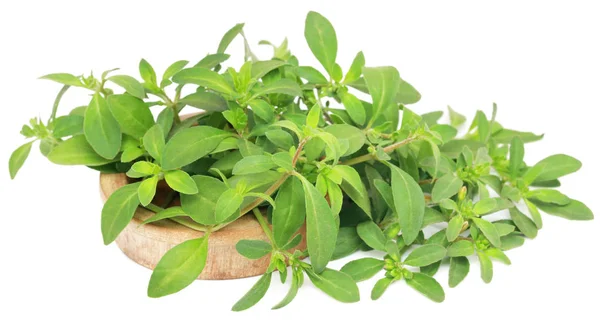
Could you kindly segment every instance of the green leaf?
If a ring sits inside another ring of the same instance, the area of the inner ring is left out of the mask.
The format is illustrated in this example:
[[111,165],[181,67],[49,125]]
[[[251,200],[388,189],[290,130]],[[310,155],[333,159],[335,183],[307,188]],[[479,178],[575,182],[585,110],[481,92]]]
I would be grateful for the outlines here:
[[111,159],[115,157],[119,151],[121,143],[121,132],[119,124],[112,114],[105,99],[99,93],[95,93],[88,107],[85,112],[84,123],[84,133],[88,142],[95,151],[101,156],[107,159]]
[[530,238],[536,238],[538,230],[534,222],[524,214],[516,208],[509,209],[511,218],[519,230],[526,236]]
[[180,216],[188,216],[188,214],[179,206],[175,206],[164,209],[155,214],[151,217],[143,221],[141,224],[146,224],[158,221],[160,220],[172,218]]
[[537,141],[542,139],[545,135],[537,135],[533,133],[529,132],[523,132],[507,129],[503,129],[494,133],[492,137],[497,144],[507,144],[511,142],[514,137],[519,137],[524,143],[528,143]]
[[198,193],[198,189],[195,182],[190,176],[190,175],[185,172],[181,170],[171,170],[173,171],[168,171],[163,174],[167,183],[172,189],[180,193],[187,194],[194,194]]
[[352,261],[346,264],[342,267],[340,271],[347,274],[356,282],[363,281],[369,279],[374,276],[383,269],[384,264],[385,264],[383,260],[372,258],[367,257]]
[[137,138],[142,138],[147,131],[154,125],[154,119],[148,105],[140,99],[127,94],[121,95],[112,95],[108,97],[107,101],[110,111],[118,123],[122,132]]
[[519,234],[514,233],[509,235],[508,235],[501,238],[502,242],[502,250],[506,251],[515,248],[519,247],[523,245],[525,241],[525,237]]
[[181,60],[175,62],[168,67],[165,71],[162,78],[161,84],[161,88],[163,88],[171,84],[170,79],[178,72],[185,68],[189,62],[190,61],[185,60]]
[[144,59],[141,59],[140,63],[139,64],[139,71],[142,78],[148,85],[152,87],[153,86],[157,87],[157,77],[155,71],[151,65]]
[[53,122],[54,126],[52,131],[52,135],[57,138],[61,138],[74,135],[83,134],[83,123],[84,119],[82,116],[74,115],[67,115],[56,118]]
[[448,281],[449,287],[453,288],[457,286],[468,274],[470,269],[470,265],[469,260],[465,257],[452,257],[450,260],[449,279]]
[[359,290],[354,280],[350,276],[345,273],[326,268],[321,273],[317,273],[307,270],[307,273],[312,283],[318,288],[331,297],[341,302],[350,303],[356,302],[360,300]]
[[[265,135],[269,141],[276,145],[278,147],[282,149],[288,149],[294,145],[294,141],[291,135],[287,132],[279,129],[274,129],[276,130],[266,131]],[[274,156],[277,155],[276,153]]]
[[534,190],[527,192],[526,197],[531,199],[545,203],[551,204],[562,205],[567,205],[572,201],[568,197],[557,190],[553,189],[537,189],[539,190]]
[[287,171],[293,171],[294,167],[292,163],[292,157],[289,152],[278,152],[272,156],[273,163],[279,167],[283,168]]
[[147,131],[143,137],[143,145],[145,149],[152,157],[158,161],[160,161],[162,156],[162,152],[164,151],[165,143],[165,139],[162,126],[158,124],[156,124]]
[[239,214],[239,209],[243,201],[243,196],[234,189],[229,189],[223,192],[217,201],[215,207],[215,220],[219,223],[223,222],[229,219],[234,214]]
[[304,178],[297,175],[301,181],[304,189],[306,216],[306,224],[307,230],[306,235],[308,252],[310,256],[312,265],[316,273],[322,272],[331,258],[335,248],[338,229],[337,223],[331,210],[326,200],[313,185]]
[[290,289],[284,299],[272,308],[273,310],[282,308],[288,305],[295,297],[297,295],[298,289],[300,285],[303,281],[303,275],[302,271],[294,271],[292,277],[292,282],[290,288]]
[[258,259],[272,252],[272,248],[271,244],[261,240],[241,240],[237,242],[236,247],[237,252],[243,256],[249,259]]
[[[173,125],[174,121],[174,115],[175,115],[172,109],[168,107],[164,108],[159,114],[157,118],[157,122],[156,122],[161,128],[163,132],[163,134],[169,134]],[[192,120],[194,119],[189,119]]]
[[260,96],[264,96],[270,94],[284,94],[292,96],[302,96],[302,90],[295,81],[288,79],[280,79],[266,85],[255,92],[253,96],[255,98]]
[[434,224],[448,221],[447,217],[437,210],[426,206],[423,221],[423,228],[430,225]]
[[479,218],[471,218],[477,227],[484,235],[489,241],[493,245],[497,247],[501,247],[501,243],[500,238],[497,229],[493,224],[486,220]]
[[349,255],[355,252],[363,243],[361,239],[358,235],[355,227],[340,227],[339,231],[337,236],[335,249],[331,260],[338,259]]
[[385,277],[377,281],[371,292],[371,298],[372,300],[376,300],[380,298],[387,289],[394,281],[395,280]]
[[371,218],[371,204],[367,190],[358,173],[353,167],[344,165],[336,165],[332,170],[336,172],[341,175],[343,181],[341,185],[342,190]]
[[421,293],[428,298],[436,302],[443,302],[445,299],[445,294],[440,284],[433,278],[425,274],[421,273],[413,273],[412,278],[406,278],[406,283],[413,288]]
[[215,149],[223,139],[233,135],[226,131],[208,126],[198,126],[182,130],[173,136],[167,143],[164,149],[164,153],[162,157],[162,166],[164,170],[176,169],[189,164],[205,156]]
[[99,166],[112,162],[113,160],[104,158],[97,154],[87,141],[84,135],[78,135],[60,143],[48,154],[47,158],[53,163],[61,165],[76,165]]
[[472,211],[478,215],[484,215],[489,214],[506,209],[510,208],[514,206],[510,201],[502,198],[486,198],[479,201],[475,204]]
[[396,166],[390,165],[391,171],[391,184],[395,210],[398,215],[399,224],[400,224],[404,241],[408,244],[412,243],[416,238],[422,226],[425,206],[424,197],[423,193],[420,187],[411,176]]
[[462,180],[454,175],[455,174],[450,173],[445,175],[438,179],[434,185],[432,192],[432,202],[438,202],[444,199],[449,198],[453,196],[458,193],[463,184]]
[[511,261],[510,260],[500,249],[496,248],[488,248],[490,249],[486,249],[484,253],[489,257],[498,260],[507,265],[511,265]]
[[358,125],[363,125],[366,120],[366,112],[364,106],[358,98],[352,94],[344,91],[341,95],[341,99],[344,106],[348,114],[354,122]]
[[301,66],[296,68],[296,74],[301,78],[306,80],[310,83],[315,84],[328,84],[329,82],[323,74],[316,69],[312,67],[308,66]]
[[317,12],[312,11],[307,14],[304,33],[306,40],[312,52],[328,73],[332,77],[337,54],[337,38],[334,28],[328,20]]
[[148,297],[157,298],[178,292],[192,283],[197,279],[205,267],[208,253],[208,234],[203,237],[188,240],[174,247],[165,253],[154,269],[149,282],[148,291]]
[[256,155],[252,156],[245,157],[236,163],[233,169],[233,175],[245,175],[250,174],[261,173],[269,170],[277,166],[273,161],[271,157],[263,155]]
[[331,134],[336,137],[340,141],[348,141],[348,149],[342,153],[342,156],[348,156],[356,152],[362,148],[366,142],[366,138],[363,132],[359,129],[353,126],[345,124],[335,124],[327,126],[324,130]]
[[300,228],[304,224],[305,218],[305,208],[304,195],[301,181],[296,178],[288,178],[278,191],[275,201],[276,204],[272,214],[273,235],[275,243],[279,247],[284,246]]
[[490,259],[484,252],[478,251],[477,254],[479,259],[480,265],[481,279],[486,283],[490,283],[493,277],[493,267],[492,263]]
[[217,53],[225,53],[226,50],[230,44],[235,38],[237,35],[242,33],[243,31],[244,24],[242,23],[238,23],[240,24],[237,24],[226,32],[222,38],[219,44],[218,48]]
[[574,158],[567,155],[562,154],[558,154],[546,158],[536,164],[533,168],[535,168],[539,165],[542,170],[535,179],[535,182],[541,182],[554,180],[558,178],[575,172],[579,170],[582,165],[580,161]]
[[220,64],[229,59],[230,55],[221,53],[216,53],[218,54],[210,54],[205,57],[196,64],[195,63],[194,67],[200,67],[208,69],[212,69],[216,67]]
[[202,91],[190,94],[180,100],[179,102],[186,105],[197,108],[201,109],[208,112],[222,112],[228,109],[227,103],[223,97],[215,93]]
[[343,83],[348,84],[346,83],[350,83],[359,79],[362,73],[362,70],[365,64],[365,60],[364,55],[362,51],[361,51],[359,52],[358,52],[353,61],[344,79]]
[[412,251],[406,258],[403,263],[409,265],[417,267],[421,267],[429,265],[441,260],[446,256],[446,248],[440,245],[436,244],[428,244],[419,247]]
[[571,220],[593,220],[594,218],[593,212],[583,203],[574,199],[571,199],[570,203],[566,205],[562,206],[535,201],[532,202],[540,209],[546,213]]
[[361,239],[368,245],[372,248],[381,251],[386,251],[386,245],[387,239],[381,229],[374,222],[370,221],[366,221],[361,223],[357,227],[357,232]]
[[133,183],[124,186],[116,190],[107,200],[102,209],[101,226],[103,239],[105,245],[112,243],[121,232],[129,223],[133,217],[137,208],[140,203],[138,195],[138,188],[141,183]]
[[446,236],[448,241],[451,242],[455,240],[460,234],[463,226],[464,220],[462,216],[458,215],[459,216],[452,217],[449,222],[446,231]]
[[213,225],[218,223],[215,217],[216,204],[220,196],[227,190],[227,186],[222,182],[215,178],[202,175],[192,176],[198,190],[198,193],[191,195],[181,194],[181,205],[183,210],[195,221],[201,224],[208,225]]
[[21,146],[14,151],[11,155],[9,161],[9,171],[11,179],[14,179],[17,173],[23,165],[29,154],[31,150],[32,145],[34,141],[31,141]]
[[522,140],[518,137],[514,137],[511,142],[510,149],[509,172],[512,178],[516,178],[520,174],[520,170],[523,163],[524,153],[524,144]]
[[253,306],[257,303],[263,298],[267,291],[270,285],[272,273],[265,273],[249,291],[232,307],[232,311],[242,311],[247,309]]
[[256,61],[252,62],[251,73],[251,77],[255,79],[260,79],[266,75],[270,72],[278,68],[289,64],[285,61],[279,60],[267,60],[265,61]]
[[107,80],[111,81],[120,86],[124,88],[127,93],[140,99],[144,99],[146,96],[145,90],[143,85],[133,77],[125,75],[115,75],[108,78]]
[[184,69],[177,73],[173,77],[173,81],[179,84],[193,84],[197,85],[234,97],[238,96],[231,84],[230,85],[223,76],[209,69],[200,67],[189,68]]
[[461,240],[452,244],[448,247],[447,254],[450,258],[451,257],[470,256],[474,254],[475,250],[474,246],[472,242],[467,240]]
[[68,73],[55,73],[53,74],[49,74],[41,77],[38,79],[44,79],[53,81],[66,85],[78,87],[85,87],[83,83],[81,82],[80,78]]
[[265,101],[260,99],[255,99],[247,103],[251,107],[254,114],[263,120],[268,123],[273,121],[275,118],[274,107]]
[[421,99],[421,94],[409,83],[401,79],[396,97],[396,102],[408,105],[409,104],[413,104],[417,102]]
[[158,176],[153,176],[149,178],[142,181],[138,189],[138,194],[139,200],[141,205],[146,206],[151,203],[155,195],[158,182]]
[[382,67],[370,68],[364,67],[363,72],[364,78],[370,94],[373,100],[373,113],[368,125],[372,125],[378,117],[391,107],[395,110],[397,109],[396,95],[398,91],[400,83],[400,78],[397,69],[393,67]]
[[447,106],[450,118],[450,122],[451,126],[455,127],[459,127],[465,123],[466,121],[466,117],[459,113],[455,111],[449,106]]

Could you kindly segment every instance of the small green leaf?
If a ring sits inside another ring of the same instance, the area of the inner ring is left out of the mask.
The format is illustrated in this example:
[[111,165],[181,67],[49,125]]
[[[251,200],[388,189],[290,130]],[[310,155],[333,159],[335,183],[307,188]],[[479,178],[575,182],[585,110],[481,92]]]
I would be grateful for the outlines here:
[[57,138],[61,138],[74,135],[83,134],[83,123],[84,119],[82,116],[74,115],[67,115],[56,118],[53,122],[54,126],[52,131],[52,135]]
[[187,194],[194,194],[198,193],[198,189],[195,182],[190,176],[190,175],[185,172],[181,170],[171,170],[173,171],[168,171],[163,174],[167,183],[172,189],[180,193]]
[[545,203],[559,205],[567,205],[572,201],[568,197],[557,190],[553,189],[537,189],[539,190],[534,190],[527,192],[526,197],[531,199]]
[[479,259],[481,276],[482,280],[486,283],[490,283],[493,277],[493,265],[490,259],[484,252],[478,251],[477,254]]
[[160,161],[165,145],[165,139],[163,129],[160,125],[157,124],[152,127],[144,134],[142,142],[145,149],[152,157],[158,161]]
[[303,177],[297,175],[301,181],[304,189],[305,201],[307,234],[306,235],[308,252],[310,256],[312,265],[316,273],[322,272],[333,255],[336,243],[338,228],[335,218],[326,200],[312,184]]
[[472,218],[473,221],[477,227],[484,235],[489,241],[493,245],[497,247],[501,247],[500,237],[498,233],[497,229],[493,224],[486,220],[479,218]]
[[451,257],[470,256],[474,254],[475,250],[474,246],[472,242],[467,240],[461,240],[452,244],[448,247],[447,254],[450,258]]
[[266,85],[262,88],[258,89],[254,94],[253,98],[254,97],[264,96],[270,94],[284,94],[292,96],[302,96],[302,90],[295,81],[288,79],[280,79]]
[[333,72],[337,54],[337,38],[334,28],[328,20],[317,12],[311,11],[306,17],[304,34],[310,49],[317,59],[331,76]]
[[180,216],[188,216],[188,214],[179,206],[175,206],[164,209],[155,214],[151,217],[145,220],[141,223],[142,225],[154,222],[165,219],[168,219]]
[[294,145],[294,141],[291,135],[287,132],[283,130],[278,129],[274,130],[268,131],[265,134],[268,140],[277,146],[282,149],[288,149]]
[[420,187],[411,176],[396,166],[390,165],[392,174],[391,179],[393,197],[395,209],[398,216],[404,240],[408,244],[413,243],[422,227],[425,205],[423,193]]
[[355,227],[340,227],[337,237],[334,251],[331,260],[335,260],[340,258],[345,257],[355,252],[364,243],[358,235]]
[[166,170],[176,169],[189,164],[207,155],[218,146],[221,141],[226,138],[231,136],[232,134],[226,131],[208,126],[198,126],[182,130],[173,136],[167,143],[164,149],[161,166]]
[[363,241],[368,245],[374,249],[381,251],[386,251],[386,246],[387,239],[382,231],[374,222],[370,221],[366,221],[361,223],[357,226],[357,230],[358,234]]
[[350,166],[342,165],[336,165],[333,169],[336,173],[340,174],[343,180],[341,187],[344,192],[371,218],[371,204],[367,190],[360,176],[356,170]]
[[519,230],[526,236],[530,238],[536,238],[538,230],[534,222],[524,214],[516,208],[512,208],[509,210],[511,218]]
[[54,74],[49,74],[41,77],[38,79],[44,79],[53,81],[66,85],[78,87],[85,87],[83,83],[81,82],[80,78],[68,73],[56,73]]
[[236,163],[233,169],[233,175],[243,175],[261,173],[270,170],[276,166],[271,157],[262,155],[256,155],[252,156],[245,157]]
[[318,288],[331,297],[341,302],[350,303],[356,302],[360,300],[359,290],[354,280],[350,276],[345,273],[326,268],[322,272],[318,274],[307,269],[307,273],[312,283]]
[[370,126],[387,110],[391,108],[395,111],[397,111],[396,93],[398,92],[400,81],[399,73],[395,67],[382,67],[370,68],[364,67],[363,72],[364,78],[370,94],[373,100],[373,113],[369,122]]
[[157,85],[157,77],[155,71],[151,65],[145,59],[141,59],[140,63],[139,64],[139,71],[142,78],[148,85],[152,87],[152,86],[156,87]]
[[454,175],[455,174],[450,173],[445,175],[438,179],[434,185],[432,192],[432,198],[433,202],[438,202],[444,199],[449,198],[453,196],[458,193],[463,184],[462,180]]
[[450,124],[454,127],[459,127],[465,123],[466,121],[466,117],[459,113],[455,111],[449,106],[447,106],[450,118]]
[[227,187],[224,183],[213,177],[201,175],[196,175],[191,177],[197,185],[198,193],[191,195],[181,194],[181,205],[183,210],[195,221],[201,224],[208,225],[213,225],[218,223],[215,218],[216,204],[220,197],[227,189]]
[[154,269],[148,287],[148,297],[157,298],[178,292],[192,283],[197,279],[205,267],[208,253],[208,234],[203,237],[188,240],[174,247],[165,253]]
[[272,156],[272,160],[274,164],[286,170],[287,171],[293,171],[294,167],[292,161],[292,157],[289,152],[278,152]]
[[221,194],[215,206],[215,220],[219,223],[229,219],[233,214],[239,214],[239,209],[243,201],[243,196],[234,189],[229,189]]
[[560,217],[571,220],[593,220],[594,218],[593,212],[583,203],[574,199],[571,199],[570,203],[566,205],[562,206],[535,201],[533,203],[540,209],[548,214]]
[[321,109],[319,104],[315,104],[309,111],[306,118],[306,125],[312,128],[316,128],[318,126],[321,116]]
[[88,107],[85,112],[84,123],[84,131],[85,137],[93,149],[101,156],[107,159],[111,159],[115,157],[119,151],[121,144],[121,132],[119,124],[111,112],[105,99],[99,93],[95,93]]
[[341,99],[343,104],[348,114],[354,122],[358,125],[363,125],[366,120],[366,113],[363,105],[357,97],[352,94],[347,92],[342,92]]
[[582,165],[580,161],[570,156],[562,154],[558,154],[546,158],[537,163],[533,168],[535,168],[538,166],[542,166],[540,172],[535,179],[535,182],[541,182],[554,180],[558,178],[575,172],[579,170]]
[[181,99],[179,102],[186,105],[197,108],[201,109],[208,112],[222,112],[228,109],[227,103],[223,97],[217,94],[212,92],[200,91],[188,95]]
[[436,244],[428,244],[419,247],[414,250],[408,255],[404,261],[404,265],[405,264],[413,266],[418,267],[426,266],[434,263],[442,259],[446,256],[446,248],[440,245]]
[[264,241],[258,240],[241,240],[237,242],[236,247],[237,252],[243,256],[249,259],[258,259],[267,255],[272,252],[272,245]]
[[173,76],[173,81],[179,84],[195,84],[236,98],[238,94],[237,94],[231,84],[229,84],[225,78],[216,72],[206,68],[200,67],[194,67],[181,70]]
[[302,271],[298,271],[294,270],[292,277],[292,282],[290,288],[290,289],[284,299],[272,308],[273,310],[282,308],[286,306],[294,299],[297,294],[299,286],[300,286],[303,281],[303,275]]
[[253,306],[257,303],[263,298],[267,291],[270,285],[272,273],[265,273],[249,291],[232,307],[232,311],[242,311],[247,309]]
[[464,220],[462,216],[458,215],[450,219],[448,226],[446,230],[446,235],[447,239],[449,242],[453,242],[460,234],[464,223]]
[[118,123],[122,132],[137,138],[142,138],[145,134],[154,124],[154,119],[148,105],[140,99],[127,94],[121,95],[112,95],[108,97],[107,101],[110,111]]
[[304,195],[301,181],[296,178],[290,178],[284,182],[279,190],[275,199],[276,206],[273,210],[272,216],[273,234],[275,242],[278,247],[284,246],[299,229],[305,221],[305,208]]
[[237,24],[226,32],[222,38],[219,44],[218,48],[217,53],[225,53],[230,44],[235,38],[235,37],[243,32],[244,23],[240,23],[238,24]]
[[386,277],[377,281],[371,292],[371,298],[372,300],[376,300],[380,298],[387,289],[394,281],[395,280]]
[[[257,116],[266,122],[269,123],[273,121],[275,117],[274,111],[274,107],[265,101],[260,99],[254,99],[248,103],[255,115]],[[280,131],[282,130],[277,130]]]
[[511,261],[510,260],[502,251],[502,250],[495,248],[490,248],[484,251],[484,253],[489,257],[498,260],[507,265],[511,265]]
[[363,281],[369,279],[375,275],[383,269],[384,264],[385,264],[383,260],[372,258],[367,257],[352,261],[346,264],[342,267],[340,271],[347,274],[356,282]]
[[406,283],[413,288],[421,293],[428,298],[436,302],[443,302],[445,299],[445,294],[440,284],[433,278],[425,274],[421,273],[413,273],[412,278],[406,278]]
[[14,151],[11,155],[9,161],[9,171],[11,179],[14,179],[17,173],[23,165],[29,154],[31,150],[32,145],[34,141],[31,141],[21,146]]
[[308,66],[301,66],[296,69],[296,73],[299,77],[304,79],[313,84],[328,84],[329,82],[323,74],[316,69],[312,67]]
[[470,269],[470,265],[469,260],[465,257],[452,257],[450,260],[449,279],[448,281],[449,287],[453,288],[457,286],[468,274]]
[[144,99],[146,96],[145,90],[143,85],[133,77],[125,75],[115,75],[108,78],[107,80],[111,81],[120,86],[124,88],[127,93],[140,99]]
[[162,78],[161,84],[161,88],[163,88],[169,85],[170,84],[170,80],[175,74],[183,69],[190,62],[186,60],[181,60],[175,62],[168,67],[165,71]]
[[139,200],[141,205],[146,206],[151,203],[155,195],[158,182],[158,176],[153,176],[149,178],[142,181],[138,189],[138,194]]
[[53,163],[61,165],[76,165],[99,166],[112,162],[113,160],[104,158],[97,154],[87,141],[84,135],[78,135],[60,143],[48,154],[47,158]]
[[345,124],[333,124],[335,125],[330,125],[325,128],[326,132],[331,134],[340,141],[348,141],[348,149],[342,153],[342,156],[348,156],[355,153],[363,147],[366,141],[366,138],[363,132],[359,129],[353,126]]
[[141,183],[133,183],[124,186],[116,190],[107,200],[102,209],[101,226],[103,239],[105,245],[112,243],[121,232],[129,223],[133,217],[137,208],[140,203],[138,195],[138,188]]
[[362,73],[362,70],[365,64],[365,60],[364,55],[362,51],[361,51],[359,52],[358,52],[353,61],[344,79],[343,83],[348,84],[346,83],[351,83],[359,79]]
[[510,149],[509,172],[511,177],[515,178],[520,174],[520,170],[523,163],[524,153],[524,144],[520,137],[514,137],[511,142]]

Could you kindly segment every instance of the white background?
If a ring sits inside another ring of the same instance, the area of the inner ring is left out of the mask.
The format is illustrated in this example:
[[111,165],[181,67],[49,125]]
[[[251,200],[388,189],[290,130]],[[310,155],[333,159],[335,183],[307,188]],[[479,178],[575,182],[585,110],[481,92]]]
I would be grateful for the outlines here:
[[[271,57],[268,48],[256,45],[262,38],[278,43],[287,35],[291,48],[303,64],[318,64],[303,40],[304,17],[309,10],[318,10],[334,24],[339,40],[338,62],[346,70],[357,51],[364,50],[368,66],[392,65],[423,94],[423,100],[412,108],[420,113],[452,107],[471,116],[477,108],[491,112],[492,102],[499,103],[498,120],[507,127],[547,134],[543,142],[527,146],[526,162],[532,163],[553,153],[567,153],[584,161],[582,171],[563,180],[564,192],[587,203],[592,210],[598,212],[597,142],[600,80],[599,11],[591,1],[535,2],[447,1],[440,2],[366,1],[225,1],[19,1],[3,1],[0,5],[1,162],[6,165],[11,152],[25,140],[18,134],[22,124],[35,115],[47,119],[59,85],[35,78],[52,72],[89,73],[120,67],[124,73],[137,75],[137,62],[144,56],[160,73],[172,62],[183,59],[194,61],[215,50],[223,33],[238,22],[247,22],[245,31],[256,53],[265,59]],[[434,304],[401,283],[394,285],[377,303],[368,299],[374,280],[360,284],[362,301],[349,306],[332,300],[307,283],[293,303],[281,311],[268,310],[285,295],[287,288],[275,280],[265,299],[248,312],[235,314],[228,310],[256,280],[198,281],[180,293],[158,300],[145,297],[150,271],[128,260],[115,245],[103,246],[100,231],[101,203],[98,192],[98,174],[90,169],[53,166],[40,155],[36,147],[15,181],[10,181],[7,169],[1,172],[0,281],[0,324],[60,323],[65,324],[171,324],[219,322],[317,324],[335,320],[345,324],[375,322],[501,323],[535,321],[598,323],[599,262],[598,255],[599,222],[572,222],[548,216],[538,238],[509,253],[513,266],[495,264],[494,281],[486,286],[479,278],[477,263],[468,278],[458,288],[446,290],[446,302]],[[84,92],[71,91],[65,96],[61,113],[89,101]],[[442,269],[437,277],[447,289],[447,269]],[[238,39],[230,48],[241,53],[243,44]],[[339,269],[346,261],[338,261],[330,265]]]

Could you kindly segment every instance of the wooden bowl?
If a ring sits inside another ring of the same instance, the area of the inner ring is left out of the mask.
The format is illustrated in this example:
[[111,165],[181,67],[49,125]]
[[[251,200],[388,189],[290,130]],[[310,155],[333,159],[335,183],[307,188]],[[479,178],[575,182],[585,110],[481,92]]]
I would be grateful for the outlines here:
[[[209,238],[207,264],[198,279],[220,280],[249,277],[264,274],[270,261],[270,254],[257,260],[251,260],[244,257],[237,252],[235,245],[241,239],[261,240],[269,241],[253,215],[245,215],[221,230],[211,233]],[[201,237],[204,233],[186,227],[172,221],[167,220],[141,225],[142,221],[154,215],[155,213],[139,206],[133,218],[116,240],[117,246],[131,259],[137,263],[150,269],[154,268],[165,253],[173,247],[187,240]],[[117,189],[129,183],[129,179],[123,174],[100,174],[100,181],[101,196],[104,201]],[[298,232],[302,234],[303,240],[295,249],[304,250],[306,246],[305,235],[305,226]],[[158,190],[157,195],[159,200],[162,193]]]

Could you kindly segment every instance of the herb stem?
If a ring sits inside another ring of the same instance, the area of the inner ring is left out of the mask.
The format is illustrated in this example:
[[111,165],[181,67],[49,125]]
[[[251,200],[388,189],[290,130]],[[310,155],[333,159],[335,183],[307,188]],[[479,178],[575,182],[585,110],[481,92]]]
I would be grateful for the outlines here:
[[266,219],[258,208],[255,208],[252,210],[256,218],[264,232],[273,246],[276,246],[273,236],[271,228],[269,227],[267,219]]
[[[372,160],[376,158],[374,154],[369,153],[358,157],[356,157],[340,163],[340,164],[345,165],[353,165]],[[394,150],[410,143],[418,139],[417,135],[403,140],[395,143],[383,148],[383,151],[387,153],[394,151]]]

